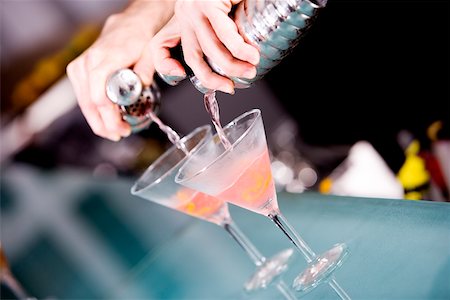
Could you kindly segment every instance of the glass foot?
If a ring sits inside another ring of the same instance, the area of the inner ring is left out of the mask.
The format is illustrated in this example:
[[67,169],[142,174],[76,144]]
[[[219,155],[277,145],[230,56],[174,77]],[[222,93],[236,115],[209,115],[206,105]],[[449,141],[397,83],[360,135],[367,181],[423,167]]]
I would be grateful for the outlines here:
[[268,259],[260,266],[257,269],[250,279],[245,283],[244,287],[247,292],[255,291],[262,288],[266,288],[275,278],[286,270],[288,266],[288,262],[294,252],[294,250],[290,248],[280,252],[274,256]]
[[344,260],[348,254],[348,247],[344,244],[336,244],[335,246],[326,252],[321,255],[317,256],[313,261],[309,263],[307,268],[294,279],[293,284],[293,288],[297,291],[301,293],[307,293],[313,289],[318,285],[323,282],[328,280],[330,276],[337,268],[341,266]]

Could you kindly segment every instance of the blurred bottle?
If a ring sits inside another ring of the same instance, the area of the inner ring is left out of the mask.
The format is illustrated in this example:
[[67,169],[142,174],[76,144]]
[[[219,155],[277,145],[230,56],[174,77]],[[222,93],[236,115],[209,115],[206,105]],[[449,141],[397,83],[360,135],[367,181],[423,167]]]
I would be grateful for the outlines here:
[[74,59],[93,43],[100,33],[98,26],[88,24],[81,27],[71,39],[64,47],[39,59],[32,67],[29,73],[19,80],[14,86],[9,97],[5,97],[1,111],[9,116],[6,117],[13,117],[23,112],[29,106],[37,100],[41,95],[61,78],[65,75],[67,64]]
[[426,162],[419,154],[421,149],[420,143],[409,131],[403,130],[398,134],[398,141],[400,145],[404,150],[405,155],[405,159],[404,163],[398,172],[397,177],[403,186],[405,194],[405,199],[414,200],[422,200],[427,199],[430,185],[430,175],[426,167]]
[[[437,120],[430,124],[427,129],[427,136],[430,141],[430,148],[425,152],[419,153],[426,161],[427,168],[430,172],[433,185],[436,187],[443,201],[447,201],[450,202],[450,195],[449,191],[450,185],[448,182],[449,178],[448,174],[450,170],[450,164],[448,160],[450,152],[450,140],[449,123],[441,120]],[[440,155],[440,151],[435,150],[439,148],[447,149],[447,157]]]
[[443,169],[438,159],[432,150],[438,144],[445,139],[442,135],[444,123],[441,121],[435,121],[429,125],[426,131],[427,141],[415,137],[411,132],[404,130],[399,133],[398,138],[398,142],[405,152],[405,161],[398,173],[398,177],[405,189],[405,198],[409,199],[420,200],[449,201],[449,193],[444,174],[445,168]]

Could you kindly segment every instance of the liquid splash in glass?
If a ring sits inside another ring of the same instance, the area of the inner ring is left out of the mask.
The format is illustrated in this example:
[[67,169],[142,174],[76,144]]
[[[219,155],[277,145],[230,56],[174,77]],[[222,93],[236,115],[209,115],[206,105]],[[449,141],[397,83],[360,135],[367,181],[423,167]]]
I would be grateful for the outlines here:
[[152,111],[148,113],[149,115],[152,119],[167,136],[170,141],[171,142],[179,149],[183,151],[186,156],[190,155],[189,154],[189,151],[186,146],[181,140],[180,136],[171,128],[163,123],[156,115],[153,111]]
[[216,92],[214,91],[208,91],[208,92],[204,94],[204,104],[206,109],[210,115],[213,124],[216,130],[221,142],[225,149],[228,149],[232,147],[223,130],[220,121],[219,109],[216,97]]

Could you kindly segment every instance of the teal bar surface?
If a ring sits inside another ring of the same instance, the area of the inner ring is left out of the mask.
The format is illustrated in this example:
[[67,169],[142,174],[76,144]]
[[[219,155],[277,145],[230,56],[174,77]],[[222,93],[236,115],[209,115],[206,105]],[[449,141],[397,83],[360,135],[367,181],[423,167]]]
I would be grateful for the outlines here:
[[[317,254],[325,251],[335,243],[344,242],[349,246],[350,254],[340,269],[335,272],[335,278],[352,299],[450,299],[450,205],[446,203],[385,199],[348,197],[324,195],[312,192],[301,194],[279,193],[280,210]],[[178,299],[285,299],[273,286],[253,294],[245,294],[240,287],[252,275],[253,264],[220,227],[199,220],[192,223],[184,233],[161,247],[160,251],[143,261],[135,270],[128,283],[118,287],[117,294],[126,297],[146,297]],[[278,251],[291,246],[288,241],[269,219],[236,207],[230,207],[232,216],[240,227],[266,256],[274,255]],[[295,277],[307,264],[298,253],[292,261],[288,270],[281,278],[290,286]],[[323,284],[308,294],[298,296],[304,299],[339,299],[328,285]],[[166,271],[164,276],[159,272],[162,268]]]
[[[2,203],[1,218],[2,247],[8,258],[12,271],[30,295],[38,299],[171,299],[175,300],[232,299],[285,299],[273,284],[263,290],[250,294],[243,293],[243,285],[256,269],[253,262],[222,227],[190,216],[129,194],[134,178],[115,178],[101,179],[79,171],[44,172],[23,166],[8,169],[0,178]],[[278,193],[279,206],[286,218],[317,254],[323,253],[335,244],[343,242],[348,245],[350,253],[344,263],[334,274],[336,280],[352,299],[450,299],[450,203],[336,196],[320,194],[311,191],[301,194]],[[230,205],[230,212],[236,224],[267,258],[293,245],[267,217]],[[305,259],[296,251],[288,269],[280,278],[289,286],[306,265]],[[339,299],[336,293],[325,283],[305,295],[296,295],[300,299]]]

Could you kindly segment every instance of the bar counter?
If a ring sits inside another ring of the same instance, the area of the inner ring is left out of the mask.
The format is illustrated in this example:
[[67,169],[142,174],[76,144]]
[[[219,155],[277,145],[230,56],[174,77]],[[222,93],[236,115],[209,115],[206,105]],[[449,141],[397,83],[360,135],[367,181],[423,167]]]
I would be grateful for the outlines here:
[[[32,296],[40,298],[54,297],[60,299],[76,298],[83,299],[285,299],[273,284],[263,290],[249,294],[242,291],[243,284],[252,274],[255,268],[251,260],[221,227],[130,195],[133,178],[97,178],[80,171],[66,170],[46,172],[26,167],[15,167],[2,174],[2,245],[9,260],[12,271]],[[334,274],[336,280],[352,299],[450,299],[450,203],[336,196],[309,191],[301,194],[278,193],[279,206],[284,215],[318,255],[337,243],[347,243],[350,252],[343,264]],[[235,222],[265,257],[269,257],[293,245],[267,217],[230,205],[230,212]],[[288,269],[278,278],[290,286],[295,277],[306,265],[305,259],[296,250]],[[327,284],[322,284],[306,295],[297,295],[299,299],[340,299]]]

